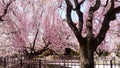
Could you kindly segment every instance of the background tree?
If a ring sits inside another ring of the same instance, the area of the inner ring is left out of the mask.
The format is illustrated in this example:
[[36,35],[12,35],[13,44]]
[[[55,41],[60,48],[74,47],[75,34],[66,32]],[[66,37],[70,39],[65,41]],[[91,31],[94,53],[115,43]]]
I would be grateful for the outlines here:
[[[8,35],[6,36],[11,37],[11,41],[8,43],[12,42],[10,45],[18,50],[22,50],[26,52],[26,54],[34,54],[39,51],[36,50],[42,50],[47,48],[51,48],[55,45],[55,52],[60,46],[60,48],[66,46],[71,45],[71,43],[78,45],[75,43],[79,43],[79,48],[81,68],[94,68],[94,59],[93,54],[96,50],[99,45],[101,45],[101,48],[107,47],[102,45],[109,45],[114,46],[113,41],[117,41],[117,43],[119,43],[118,39],[120,39],[119,36],[119,25],[118,27],[119,21],[119,14],[120,10],[119,1],[115,0],[1,0],[0,3],[0,20],[4,27],[5,26],[10,36]],[[69,25],[73,32],[73,35],[72,33],[68,27]],[[2,29],[1,35],[3,35],[4,31],[4,29]],[[114,47],[110,47],[109,49],[113,48]],[[66,17],[63,16],[66,14]],[[0,37],[3,38],[3,36]],[[74,47],[77,48],[77,47],[78,46]],[[74,16],[73,14],[74,11]],[[109,42],[112,41],[111,43]],[[50,46],[47,45],[49,44]]]
[[[58,4],[60,3],[55,1],[49,2],[41,0],[34,0],[36,1],[28,0],[11,0],[5,1],[7,0],[2,0],[1,2],[0,0],[1,8],[0,7],[1,11],[2,9],[0,18],[1,20],[2,26],[4,26],[8,32],[8,33],[6,36],[9,38],[6,38],[11,40],[8,43],[5,40],[0,41],[2,42],[4,41],[4,44],[0,44],[5,46],[7,43],[11,47],[8,48],[14,47],[13,48],[15,49],[11,49],[16,52],[18,51],[22,51],[21,52],[28,57],[34,57],[44,52],[44,51],[49,49],[54,51],[57,52],[62,52],[63,54],[64,49],[69,46],[70,47],[75,50],[77,48],[78,50],[78,47],[76,41],[69,41],[69,39],[73,38],[76,40],[70,33],[71,33],[70,29],[68,27],[62,20],[57,12],[59,5],[57,6],[53,6],[54,4]],[[1,34],[3,34],[5,34],[5,28],[4,30],[1,26]],[[1,38],[4,38],[4,36],[2,35],[1,36]],[[75,46],[72,45],[75,44]],[[65,29],[67,30],[64,30]]]

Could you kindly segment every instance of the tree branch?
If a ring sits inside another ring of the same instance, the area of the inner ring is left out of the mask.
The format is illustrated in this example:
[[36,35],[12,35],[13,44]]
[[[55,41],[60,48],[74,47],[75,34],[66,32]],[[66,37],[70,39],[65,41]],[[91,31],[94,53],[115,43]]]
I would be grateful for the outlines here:
[[39,29],[37,29],[37,31],[35,35],[35,37],[33,43],[33,47],[32,48],[34,49],[36,41],[39,31]]
[[85,0],[84,0],[79,3],[78,4],[78,0],[74,0],[75,6],[76,6],[74,10],[75,10],[77,14],[79,19],[79,23],[78,30],[80,33],[81,34],[82,33],[83,23],[83,14],[81,10],[80,12],[80,8],[82,4],[83,4]]
[[67,6],[66,13],[67,22],[70,28],[71,28],[79,42],[82,38],[82,37],[76,26],[73,22],[71,17],[71,13],[73,9],[73,6],[71,2],[69,1],[71,0],[65,0]]
[[[31,52],[35,52],[35,46],[36,42],[39,32],[39,28],[38,28],[37,29],[37,33],[36,31],[35,37],[33,41],[33,42],[32,46],[30,43],[31,47]],[[40,22],[38,25],[38,27],[40,26]]]
[[30,54],[27,50],[27,48],[26,46],[24,51],[25,52],[25,56],[30,57],[28,58],[33,58],[37,56],[38,55],[42,54],[44,52],[49,49],[48,47],[51,43],[50,42],[46,42],[44,38],[43,37],[43,41],[45,45],[41,50],[39,50],[35,51],[35,48],[33,53],[31,50]]
[[49,49],[48,46],[52,43],[48,42],[48,44],[44,38],[43,39],[44,44],[45,42],[45,48],[44,46],[41,50],[35,51],[36,52],[32,54],[34,55],[38,55],[41,54],[45,51]]
[[116,13],[119,13],[120,11],[120,6],[116,8],[114,8],[114,0],[111,0],[111,6],[107,13],[106,12],[105,17],[103,21],[102,26],[97,37],[96,36],[97,43],[97,47],[100,43],[101,45],[101,43],[105,38],[105,34],[106,36],[107,30],[108,30],[110,26],[109,25],[110,21],[117,19],[116,18]]
[[89,45],[90,39],[92,39],[93,35],[92,30],[92,26],[93,14],[95,11],[99,9],[101,2],[100,0],[96,0],[96,4],[92,7],[90,7],[88,17],[86,24],[87,30],[87,40]]
[[109,0],[107,0],[105,5],[102,7],[106,7],[108,4]]
[[114,9],[115,13],[120,13],[120,6],[119,6]]
[[120,2],[119,0],[115,0],[116,2]]
[[5,2],[6,1],[2,0],[2,3],[5,4]]
[[114,6],[114,0],[111,0],[111,5],[110,9],[114,9],[115,4]]
[[[0,17],[0,21],[4,21],[2,18],[7,14],[9,6],[10,6],[13,1],[16,1],[14,0],[9,0],[11,1],[7,4],[6,5],[3,13]],[[3,5],[4,3],[5,5],[4,0],[1,0],[3,1]]]
[[96,0],[96,4],[92,7],[91,6],[89,11],[92,13],[93,13],[97,10],[98,10],[101,4],[101,1],[100,0]]

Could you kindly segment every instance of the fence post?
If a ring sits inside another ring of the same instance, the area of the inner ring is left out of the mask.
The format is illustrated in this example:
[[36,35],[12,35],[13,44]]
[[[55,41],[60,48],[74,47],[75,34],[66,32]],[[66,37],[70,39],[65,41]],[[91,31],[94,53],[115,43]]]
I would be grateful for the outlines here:
[[22,68],[22,56],[20,59],[20,68]]
[[64,63],[64,68],[66,66],[66,62],[64,58],[65,56],[63,54],[63,58],[62,56]]
[[113,58],[114,62],[114,68],[116,68],[116,61],[115,57]]
[[110,61],[110,68],[113,68],[112,63],[112,58]]
[[6,58],[4,56],[4,68],[6,68]]
[[39,61],[39,68],[41,68],[41,58]]

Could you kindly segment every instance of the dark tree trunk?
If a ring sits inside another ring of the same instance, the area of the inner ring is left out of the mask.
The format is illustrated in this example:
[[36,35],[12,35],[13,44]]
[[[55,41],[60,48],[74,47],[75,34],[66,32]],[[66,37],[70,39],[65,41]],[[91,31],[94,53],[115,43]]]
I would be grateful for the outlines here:
[[80,55],[80,68],[94,68],[94,53],[97,47],[96,46],[95,38],[93,38],[89,39],[89,43],[87,38],[84,38],[82,42],[80,41],[79,40],[80,47],[79,51]]
[[86,47],[80,47],[80,67],[83,68],[94,68],[94,57],[93,53],[95,53],[91,50],[86,48],[88,48],[88,46]]

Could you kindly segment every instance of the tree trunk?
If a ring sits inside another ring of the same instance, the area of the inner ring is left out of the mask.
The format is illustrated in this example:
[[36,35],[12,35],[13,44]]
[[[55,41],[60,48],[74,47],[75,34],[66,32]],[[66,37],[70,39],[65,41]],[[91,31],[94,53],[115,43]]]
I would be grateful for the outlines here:
[[88,46],[83,46],[85,47],[80,47],[80,68],[94,68],[94,54],[93,56],[94,51],[89,48]]

